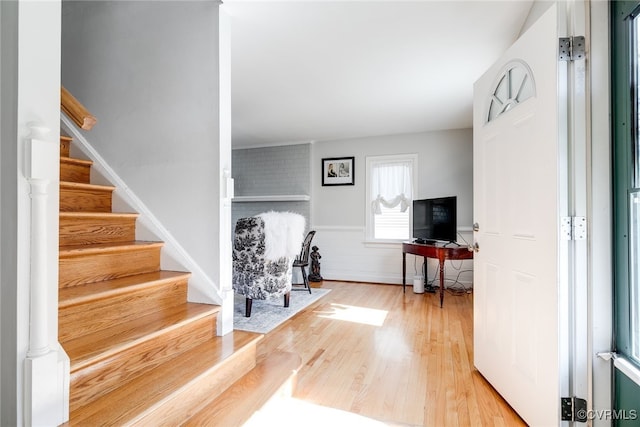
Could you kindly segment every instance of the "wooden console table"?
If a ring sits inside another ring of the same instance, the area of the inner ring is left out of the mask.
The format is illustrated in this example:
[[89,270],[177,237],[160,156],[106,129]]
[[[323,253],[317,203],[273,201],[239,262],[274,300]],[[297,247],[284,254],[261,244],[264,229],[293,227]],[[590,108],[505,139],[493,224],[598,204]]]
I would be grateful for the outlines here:
[[454,246],[448,247],[429,244],[423,244],[408,242],[403,242],[402,249],[402,270],[403,292],[406,292],[405,288],[406,282],[406,254],[408,253],[424,257],[425,263],[428,258],[434,258],[439,260],[440,303],[440,307],[443,307],[444,289],[444,265],[446,260],[460,260],[473,258],[473,251],[471,251],[465,246]]

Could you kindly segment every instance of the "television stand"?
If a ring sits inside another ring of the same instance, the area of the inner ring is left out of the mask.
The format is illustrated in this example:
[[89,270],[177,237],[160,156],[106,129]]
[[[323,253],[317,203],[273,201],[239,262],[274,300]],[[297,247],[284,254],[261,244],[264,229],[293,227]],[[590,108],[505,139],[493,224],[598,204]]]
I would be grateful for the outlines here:
[[406,292],[406,254],[408,253],[424,257],[426,263],[427,258],[434,258],[439,260],[439,276],[440,298],[440,307],[443,307],[444,289],[444,264],[446,260],[460,260],[473,258],[473,252],[468,247],[464,246],[452,247],[438,246],[431,244],[422,244],[414,242],[404,242],[402,245],[402,270],[403,292]]

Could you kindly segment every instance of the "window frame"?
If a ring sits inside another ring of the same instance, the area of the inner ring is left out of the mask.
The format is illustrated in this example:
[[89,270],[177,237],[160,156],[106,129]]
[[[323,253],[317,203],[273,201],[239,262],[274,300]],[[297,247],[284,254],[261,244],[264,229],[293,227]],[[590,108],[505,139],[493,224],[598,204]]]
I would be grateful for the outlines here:
[[639,290],[633,288],[631,263],[638,261],[632,259],[631,243],[630,204],[631,196],[638,191],[638,177],[633,165],[637,166],[638,156],[635,152],[639,136],[637,107],[640,96],[637,90],[640,73],[640,63],[628,52],[637,51],[638,16],[640,16],[640,1],[616,3],[612,9],[616,22],[614,26],[614,39],[617,44],[613,53],[613,183],[614,279],[614,348],[617,353],[623,356],[636,367],[640,369],[640,359],[634,353],[634,332],[638,333],[631,320],[632,312],[632,295]]
[[412,202],[418,193],[418,153],[406,153],[408,154],[380,155],[366,156],[365,161],[366,165],[365,176],[366,185],[365,194],[365,243],[390,244],[397,244],[411,239],[412,234],[413,210],[411,204],[409,208],[408,239],[376,239],[374,236],[374,229],[375,221],[372,208],[371,187],[371,181],[370,179],[373,165],[382,163],[402,161],[411,161],[412,194],[409,196]]

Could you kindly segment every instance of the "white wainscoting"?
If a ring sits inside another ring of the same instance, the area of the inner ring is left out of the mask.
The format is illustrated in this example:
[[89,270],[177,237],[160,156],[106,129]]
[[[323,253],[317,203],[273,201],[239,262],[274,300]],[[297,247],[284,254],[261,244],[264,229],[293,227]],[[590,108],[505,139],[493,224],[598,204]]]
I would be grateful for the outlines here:
[[[335,280],[358,281],[379,283],[402,284],[402,251],[400,243],[389,243],[385,244],[365,242],[365,227],[316,226],[310,227],[317,232],[311,245],[318,246],[321,257],[321,274],[325,280]],[[472,287],[473,273],[473,261],[468,259],[463,261],[447,261],[445,265],[445,274],[447,286],[457,279],[462,284],[468,287]],[[422,258],[407,254],[407,284],[412,285],[416,269],[419,275],[422,267]],[[429,259],[427,269],[427,273],[430,280],[437,276],[437,260]],[[472,233],[470,227],[460,227],[459,231],[468,243],[472,243]],[[458,243],[467,245],[461,238]]]

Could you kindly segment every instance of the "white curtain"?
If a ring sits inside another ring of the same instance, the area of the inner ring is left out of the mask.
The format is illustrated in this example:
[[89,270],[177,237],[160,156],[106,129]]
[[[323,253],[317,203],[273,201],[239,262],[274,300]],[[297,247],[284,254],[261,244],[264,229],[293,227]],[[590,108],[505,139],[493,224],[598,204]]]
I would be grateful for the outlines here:
[[412,161],[390,161],[388,162],[373,164],[371,168],[371,188],[372,210],[375,214],[381,214],[381,206],[388,208],[393,208],[399,205],[401,206],[401,211],[405,212],[410,205],[413,192],[412,189]]

